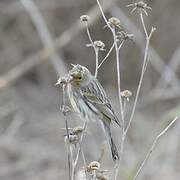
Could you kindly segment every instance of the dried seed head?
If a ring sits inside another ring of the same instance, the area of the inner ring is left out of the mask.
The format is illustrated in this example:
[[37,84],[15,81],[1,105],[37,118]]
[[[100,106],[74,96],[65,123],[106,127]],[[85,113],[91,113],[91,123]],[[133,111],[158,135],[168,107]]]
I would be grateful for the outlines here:
[[108,22],[113,25],[115,26],[120,25],[121,25],[120,20],[119,19],[115,17],[110,17],[112,18],[109,18]]
[[138,1],[140,2],[134,3],[127,5],[127,7],[133,7],[133,9],[131,11],[132,14],[136,9],[140,11],[138,12],[142,12],[140,13],[144,12],[147,16],[148,14],[146,10],[151,10],[153,9],[149,6],[143,1]]
[[98,41],[94,41],[93,44],[86,44],[86,47],[92,47],[96,48],[96,49],[101,51],[105,51],[105,48],[104,50],[105,44],[100,40],[96,40]]
[[121,23],[119,19],[115,17],[110,17],[112,18],[109,18],[108,22],[110,26],[114,28],[115,27],[119,27],[117,28],[123,29]]
[[132,92],[128,90],[125,90],[120,93],[121,97],[127,98],[128,101],[131,96],[132,96]]
[[61,107],[60,105],[60,110],[64,115],[68,115],[66,114],[72,111],[70,107],[66,105],[62,105]]
[[80,20],[83,22],[88,22],[89,20],[89,16],[87,15],[82,15],[81,17],[80,15]]
[[99,50],[104,50],[105,44],[100,40],[96,41],[94,41],[94,45],[95,47],[101,49]]
[[77,135],[69,134],[69,137],[66,135],[64,139],[65,144],[66,143],[73,144],[77,144],[79,141],[79,137]]
[[108,177],[102,173],[101,172],[97,172],[96,175],[97,179],[100,180],[108,180]]
[[78,135],[83,132],[84,128],[83,130],[83,127],[79,126],[75,127],[72,129],[72,134]]
[[128,34],[128,33],[124,31],[119,31],[121,32],[117,32],[117,37],[121,39],[122,40],[128,40],[128,39],[132,40],[134,36],[133,34]]
[[92,171],[101,169],[100,168],[100,163],[96,161],[92,161],[88,166],[87,169],[87,171],[91,172]]
[[143,1],[139,1],[136,5],[137,8],[146,8],[147,6],[147,4]]
[[69,83],[68,82],[68,77],[66,76],[62,77],[60,77],[57,81],[55,85],[61,85]]

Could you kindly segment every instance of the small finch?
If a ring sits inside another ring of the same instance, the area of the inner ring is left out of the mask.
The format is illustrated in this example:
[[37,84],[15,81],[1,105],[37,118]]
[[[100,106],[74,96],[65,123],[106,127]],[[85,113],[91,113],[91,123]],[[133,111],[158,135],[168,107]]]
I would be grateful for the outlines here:
[[75,112],[78,112],[81,118],[82,119],[86,120],[99,119],[101,123],[111,150],[112,157],[114,161],[119,160],[119,156],[118,151],[112,137],[111,125],[112,121],[116,122],[121,127],[120,122],[117,117],[105,92],[105,91],[99,82],[90,72],[86,67],[76,64],[78,65],[73,65],[73,67],[69,72],[68,76],[67,91],[68,96],[71,104]]

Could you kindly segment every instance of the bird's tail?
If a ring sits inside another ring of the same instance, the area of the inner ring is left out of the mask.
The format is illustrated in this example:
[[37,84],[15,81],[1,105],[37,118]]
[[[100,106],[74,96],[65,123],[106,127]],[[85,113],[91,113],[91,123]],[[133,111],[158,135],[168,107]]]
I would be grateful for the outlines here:
[[103,119],[102,123],[103,121],[103,126],[105,133],[107,139],[110,147],[111,153],[113,160],[114,161],[115,161],[119,160],[119,156],[117,148],[113,140],[112,135],[110,124],[109,122],[105,122]]

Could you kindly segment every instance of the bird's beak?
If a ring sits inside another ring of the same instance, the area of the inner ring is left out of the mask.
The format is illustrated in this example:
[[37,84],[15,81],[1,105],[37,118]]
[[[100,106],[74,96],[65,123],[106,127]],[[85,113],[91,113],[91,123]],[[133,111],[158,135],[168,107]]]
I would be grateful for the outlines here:
[[75,64],[71,64],[72,68],[73,67],[77,66]]
[[68,78],[68,83],[71,83],[74,79],[75,78],[71,75],[69,75]]

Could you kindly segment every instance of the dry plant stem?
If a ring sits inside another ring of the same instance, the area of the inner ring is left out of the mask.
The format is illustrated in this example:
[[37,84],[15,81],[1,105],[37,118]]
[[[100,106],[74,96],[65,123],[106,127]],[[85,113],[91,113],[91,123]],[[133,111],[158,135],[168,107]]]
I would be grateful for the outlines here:
[[[83,161],[85,167],[87,167],[87,163],[84,153],[83,148],[81,148],[81,154]],[[79,143],[79,145],[80,145],[80,144]]]
[[93,47],[94,49],[94,44],[92,39],[90,33],[88,26],[88,24],[89,23],[85,22],[86,24],[86,28],[87,34],[91,44]]
[[[63,114],[65,117],[65,123],[66,133],[69,140],[69,134],[68,121],[66,117],[66,112],[63,112],[64,110],[65,105],[66,107],[66,97],[65,90],[67,87],[64,83],[62,87],[63,96],[62,103],[62,108],[61,106],[62,110]],[[67,145],[67,148],[68,152],[67,150],[68,156],[68,168],[69,180],[71,179],[71,172],[73,156],[72,157],[71,147]]]
[[139,175],[144,167],[149,158],[155,147],[158,141],[169,129],[176,121],[178,118],[179,117],[175,117],[169,124],[170,125],[167,125],[165,129],[158,134],[154,140],[151,147],[145,157],[145,158],[141,164],[136,174],[133,179],[134,180],[136,180]]
[[[118,94],[120,106],[121,118],[121,119],[123,123],[123,129],[122,127],[123,131],[123,135],[124,133],[124,117],[123,110],[122,99],[120,94],[121,90],[121,83],[120,79],[121,81],[120,74],[120,64],[119,55],[120,49],[122,46],[124,42],[123,40],[119,46],[118,48],[116,33],[115,30],[115,28],[112,28],[108,22],[108,20],[107,20],[100,3],[99,0],[97,0],[97,3],[99,7],[104,20],[111,31],[113,36],[113,40],[115,48],[116,56],[117,70],[118,86]],[[117,179],[120,165],[121,157],[120,155],[120,159],[115,166],[115,180]],[[120,146],[123,146],[124,142],[124,141],[122,138],[121,143],[123,140],[123,144]]]
[[95,70],[95,77],[97,77],[98,71],[99,62],[98,57],[99,59],[98,55],[99,53],[99,49],[95,47],[94,43],[91,36],[88,26],[88,24],[86,21],[86,29],[88,37],[93,48],[95,53],[95,65],[96,63]]
[[[118,92],[119,102],[120,106],[121,118],[123,125],[122,124],[124,130],[124,116],[123,107],[121,93],[121,82],[120,67],[120,61],[119,57],[120,49],[122,46],[124,42],[123,40],[118,48],[117,42],[115,42],[116,59],[117,73],[118,88]],[[116,39],[116,35],[114,31],[113,33],[114,41],[118,41]]]
[[[110,8],[110,13],[112,16],[119,17],[119,18],[123,24],[123,25],[129,32],[133,32],[136,38],[134,38],[134,42],[139,46],[142,52],[143,41],[144,37],[144,32],[139,31],[129,18],[124,14],[122,9],[115,3],[112,4],[114,4],[112,8]],[[163,60],[159,55],[155,49],[150,45],[149,46],[149,51],[151,54],[151,59],[150,63],[159,74],[162,74],[166,66]],[[179,84],[179,82],[178,78],[173,69],[171,66],[168,66],[169,72],[172,76],[171,82],[173,82],[173,84]],[[164,79],[165,81],[165,77],[161,77]]]
[[[115,44],[116,60],[117,73],[118,89],[118,95],[120,107],[121,114],[122,126],[122,131],[123,131],[122,133],[124,134],[125,127],[123,126],[125,126],[124,117],[124,113],[122,100],[121,93],[121,83],[120,68],[120,61],[119,56],[120,50],[124,42],[124,39],[119,46],[120,47],[118,47],[116,35],[115,29],[113,29],[113,39]],[[122,148],[122,144],[123,140],[121,140],[121,146]],[[121,154],[120,157],[119,164],[121,160]]]
[[71,148],[73,148],[71,144],[69,146],[70,157],[71,167],[71,180],[74,180],[75,170],[74,160],[73,155],[73,149]]
[[93,180],[96,180],[96,171],[94,169],[93,174]]
[[146,26],[145,25],[143,15],[141,11],[140,14],[141,22],[143,26],[143,27],[146,37],[146,42],[144,55],[143,64],[141,72],[140,79],[139,81],[137,90],[134,103],[133,106],[133,108],[131,114],[130,119],[126,128],[125,133],[126,135],[128,131],[134,116],[137,104],[137,103],[139,96],[143,80],[144,75],[147,65],[147,63],[146,65],[148,59],[146,58],[148,57],[149,43],[152,35],[154,31],[154,28],[151,29],[150,35],[148,35]]
[[106,55],[98,66],[98,70],[102,65],[107,59],[112,51],[114,47],[114,42]]
[[112,32],[112,29],[108,22],[108,21],[105,15],[101,5],[99,1],[100,0],[96,0],[99,8],[103,17],[104,20],[106,24],[109,28]]
[[[77,151],[77,153],[75,159],[73,157],[73,151],[71,143],[69,146],[70,158],[71,166],[70,164],[71,168],[71,174],[70,172],[71,176],[71,180],[74,180],[76,167],[79,159],[80,153],[84,152],[82,151],[82,147],[81,147],[84,135],[84,131],[85,131],[87,125],[87,121],[86,120],[83,126],[83,131],[80,138],[79,147]],[[84,162],[85,163],[86,163],[85,159]],[[84,154],[83,155],[84,157]]]
[[95,69],[95,77],[97,77],[98,73],[99,59],[98,61],[99,57],[99,49],[96,48],[95,51],[96,64]]
[[68,175],[69,179],[70,180],[71,180],[71,172],[70,174],[71,170],[70,172],[71,166],[71,156],[69,152],[70,152],[69,147],[69,145],[66,145],[66,148],[68,153],[67,153],[68,167],[68,173],[69,177]]
[[83,127],[83,132],[82,132],[79,144],[79,146],[78,150],[74,163],[75,168],[79,159],[79,157],[82,147],[82,143],[84,135],[85,130],[87,126],[87,121],[85,121]]
[[108,26],[112,33],[113,37],[114,44],[116,53],[117,66],[118,82],[118,90],[120,105],[121,117],[122,121],[124,121],[122,106],[122,100],[120,94],[121,89],[120,88],[120,76],[119,61],[119,51],[122,45],[121,44],[118,48],[116,34],[114,27],[113,29],[108,22],[108,21],[105,15],[101,5],[99,1],[100,0],[97,0],[97,3],[101,12],[103,18],[107,26]]
[[127,104],[127,99],[125,97],[123,104],[123,108],[124,118],[125,116]]
[[[152,34],[154,31],[154,30],[152,27],[150,34],[151,35],[148,35],[146,27],[144,21],[142,12],[140,12],[141,24],[142,22],[144,32],[146,37],[146,43],[144,57],[143,64],[141,72],[140,80],[139,81],[137,90],[134,103],[133,106],[133,108],[131,114],[130,119],[126,128],[125,130],[125,124],[123,119],[123,128],[121,143],[121,147],[120,151],[121,155],[120,154],[120,159],[121,161],[122,157],[124,149],[124,144],[127,133],[133,119],[137,104],[137,103],[139,96],[141,88],[144,75],[147,65],[148,60],[147,58],[148,56],[149,42],[151,38]],[[120,165],[120,161],[119,164],[116,170],[115,179],[116,180],[118,175],[118,170]],[[124,119],[124,111],[123,113],[123,117]]]

